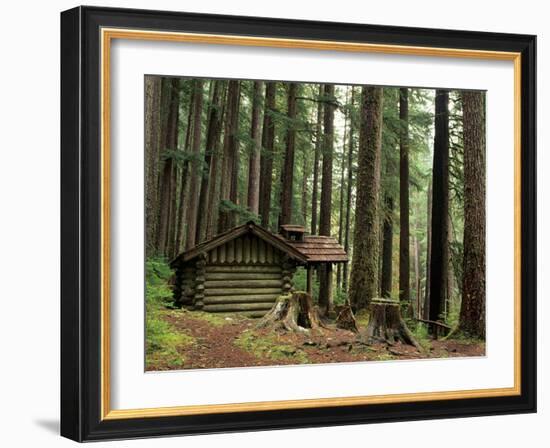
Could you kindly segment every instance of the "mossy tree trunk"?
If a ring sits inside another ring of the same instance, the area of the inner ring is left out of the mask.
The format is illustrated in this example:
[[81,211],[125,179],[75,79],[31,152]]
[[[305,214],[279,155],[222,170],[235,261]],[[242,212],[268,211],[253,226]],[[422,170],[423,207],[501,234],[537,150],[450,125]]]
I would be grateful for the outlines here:
[[260,187],[260,174],[261,140],[262,136],[261,129],[262,122],[261,113],[263,82],[255,81],[253,89],[251,128],[250,136],[251,146],[249,153],[249,161],[247,203],[250,211],[255,215],[259,215]]
[[185,249],[187,250],[195,246],[197,242],[197,224],[199,209],[199,201],[200,187],[202,176],[200,161],[201,135],[202,126],[201,121],[203,102],[203,84],[202,80],[195,80],[192,85],[193,91],[193,127],[191,151],[193,156],[191,164],[191,172],[188,203],[187,229]]
[[367,308],[372,298],[377,296],[378,276],[379,240],[379,205],[381,144],[382,118],[382,88],[374,87],[364,87],[362,92],[361,119],[359,141],[357,177],[357,192],[353,255],[350,279],[349,295],[351,306],[356,310]]
[[160,132],[161,118],[161,78],[157,76],[145,76],[145,87],[146,115],[145,122],[146,126],[145,131],[146,177],[146,255],[150,258],[156,251],[155,239],[157,228],[158,190],[158,177]]
[[282,168],[281,185],[281,211],[279,224],[290,224],[292,220],[292,210],[293,188],[294,169],[296,130],[295,119],[296,121],[296,97],[298,88],[296,83],[288,83],[287,106],[287,118],[288,120],[285,147],[285,155]]
[[485,338],[485,270],[486,266],[485,251],[485,141],[483,92],[464,92],[462,96],[464,120],[464,242],[462,301],[459,324],[459,330],[470,337]]
[[269,81],[266,85],[264,113],[262,135],[262,148],[260,162],[260,171],[261,175],[260,184],[260,199],[259,210],[261,217],[261,223],[264,228],[269,228],[270,220],[273,168],[275,129],[275,124],[273,116],[275,112],[277,83]]
[[400,154],[400,233],[399,256],[399,297],[402,302],[407,305],[408,316],[412,316],[410,279],[410,262],[409,243],[410,233],[409,216],[410,212],[409,207],[409,144],[408,121],[409,110],[408,103],[408,88],[399,88],[399,106],[400,128],[399,138]]
[[448,224],[449,202],[449,176],[448,172],[449,160],[449,114],[448,110],[449,92],[444,90],[437,90],[435,102],[435,126],[433,167],[432,220],[431,228],[432,234],[431,246],[430,267],[429,320],[436,321],[441,319],[446,298],[448,272]]
[[[322,172],[321,195],[320,208],[319,231],[320,235],[331,236],[332,194],[333,184],[332,182],[334,137],[335,86],[331,84],[325,84],[324,93],[326,101],[324,104],[322,160]],[[319,305],[323,312],[327,314],[331,312],[333,307],[332,298],[332,266],[329,262],[322,266],[320,273]]]
[[235,172],[235,168],[238,168],[238,151],[239,112],[240,102],[240,81],[232,80],[228,82],[227,105],[227,112],[225,118],[224,138],[223,147],[223,157],[220,190],[220,205],[218,225],[218,232],[221,233],[234,227],[235,220],[233,211],[222,202],[231,202],[235,196],[232,188],[234,183],[233,180],[237,178],[238,173]]

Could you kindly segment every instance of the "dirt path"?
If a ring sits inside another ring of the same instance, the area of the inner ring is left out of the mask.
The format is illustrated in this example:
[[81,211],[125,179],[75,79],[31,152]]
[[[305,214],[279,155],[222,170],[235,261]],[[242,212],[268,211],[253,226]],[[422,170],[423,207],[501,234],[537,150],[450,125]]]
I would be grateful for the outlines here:
[[209,321],[190,317],[192,313],[184,312],[177,318],[172,315],[166,315],[166,320],[175,328],[181,330],[195,338],[195,343],[185,349],[185,368],[210,368],[250,366],[261,365],[261,360],[252,354],[236,346],[233,342],[252,324],[247,320],[232,318],[222,323],[214,324]]
[[180,331],[192,337],[194,342],[178,349],[185,363],[175,366],[162,365],[161,369],[182,369],[213,368],[326,363],[364,361],[377,361],[431,358],[443,358],[473,356],[484,356],[485,346],[480,343],[474,344],[458,341],[430,341],[424,352],[420,352],[413,347],[399,343],[392,346],[383,343],[368,345],[361,343],[354,333],[334,328],[324,329],[314,333],[275,333],[269,330],[255,330],[256,320],[234,315],[216,315],[182,310],[177,312],[167,312],[163,317],[176,331]]

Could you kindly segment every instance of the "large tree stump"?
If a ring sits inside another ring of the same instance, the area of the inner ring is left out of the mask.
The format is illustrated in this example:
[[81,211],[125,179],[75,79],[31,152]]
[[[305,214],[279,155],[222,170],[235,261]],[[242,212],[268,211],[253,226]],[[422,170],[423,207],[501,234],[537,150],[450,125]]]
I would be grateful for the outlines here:
[[358,332],[357,323],[354,315],[350,305],[346,304],[347,305],[339,306],[335,307],[336,319],[336,328],[347,330],[356,333]]
[[401,316],[399,301],[377,298],[372,300],[370,305],[369,322],[364,336],[368,344],[375,340],[381,341],[393,345],[398,341],[416,347],[419,351],[423,351],[422,347],[416,340]]
[[257,324],[257,328],[265,328],[270,327],[276,330],[282,330],[296,332],[307,332],[312,329],[326,328],[322,322],[317,308],[313,304],[312,296],[304,292],[294,292],[286,295],[279,296],[272,308]]

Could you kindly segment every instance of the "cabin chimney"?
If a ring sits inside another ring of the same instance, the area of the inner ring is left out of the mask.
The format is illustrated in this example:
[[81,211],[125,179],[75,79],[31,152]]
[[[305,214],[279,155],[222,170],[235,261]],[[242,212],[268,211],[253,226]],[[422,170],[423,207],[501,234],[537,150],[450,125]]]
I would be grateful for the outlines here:
[[304,242],[304,237],[305,229],[302,225],[285,224],[280,226],[280,234],[287,240],[291,241]]

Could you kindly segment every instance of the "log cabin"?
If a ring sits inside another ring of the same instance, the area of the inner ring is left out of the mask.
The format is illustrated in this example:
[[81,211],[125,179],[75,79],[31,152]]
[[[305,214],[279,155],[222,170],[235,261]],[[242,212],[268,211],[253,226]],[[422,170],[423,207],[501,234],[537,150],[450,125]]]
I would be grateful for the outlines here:
[[330,266],[334,263],[348,262],[347,254],[334,237],[306,235],[304,227],[295,225],[282,225],[279,234],[275,234],[251,221],[220,234],[180,254],[171,262],[171,266],[176,272],[174,291],[175,302],[179,306],[211,312],[235,312],[257,317],[264,315],[271,308],[277,297],[293,291],[293,276],[297,268],[302,266],[308,269],[308,292],[311,293],[311,269],[322,264]]

